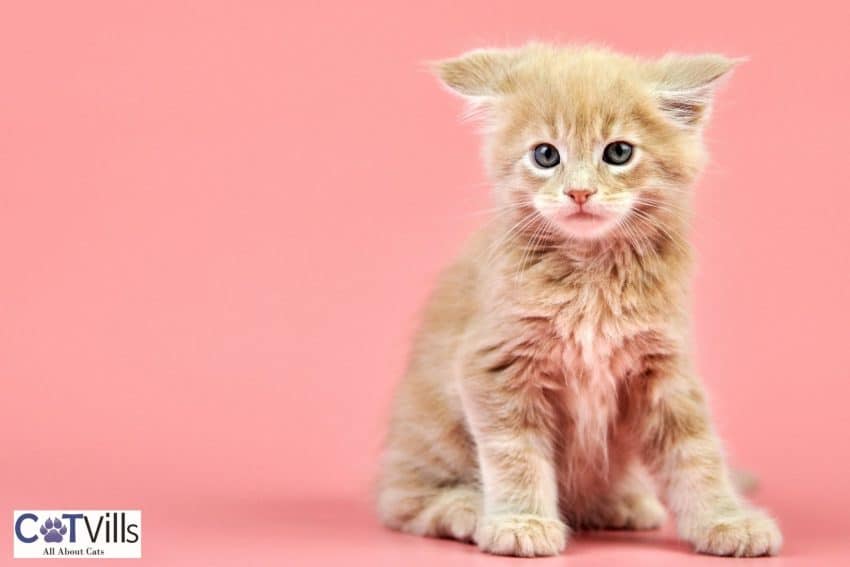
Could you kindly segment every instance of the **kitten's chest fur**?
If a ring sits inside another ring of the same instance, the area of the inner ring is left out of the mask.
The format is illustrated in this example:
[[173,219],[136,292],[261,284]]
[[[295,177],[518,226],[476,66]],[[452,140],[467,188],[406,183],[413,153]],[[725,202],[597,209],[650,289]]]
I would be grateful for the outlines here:
[[[641,373],[641,360],[644,354],[638,340],[653,334],[652,329],[623,313],[614,316],[604,298],[598,297],[585,303],[584,308],[574,308],[570,305],[562,307],[552,318],[552,330],[561,347],[555,351],[549,363],[556,367],[563,381],[560,400],[565,410],[564,434],[569,435],[574,446],[588,453],[605,450],[608,444],[610,431],[617,420],[619,391],[627,386],[632,376]],[[595,459],[604,455],[586,455]]]
[[[523,314],[521,321],[534,320],[535,325],[521,326],[522,333],[537,334],[541,345],[538,354],[551,371],[561,375],[566,386],[587,393],[591,401],[642,371],[643,359],[656,354],[659,349],[669,349],[669,342],[665,339],[676,312],[669,306],[679,300],[677,290],[647,279],[639,262],[632,260],[629,265],[613,264],[611,268],[584,272],[574,270],[556,277],[550,272],[529,283],[529,291],[518,298],[518,311]],[[610,272],[629,275],[612,276]]]
[[529,301],[525,306],[547,323],[527,330],[537,334],[537,355],[541,364],[540,380],[546,380],[554,410],[561,416],[552,433],[558,439],[559,459],[565,493],[593,492],[594,488],[604,484],[621,451],[613,450],[613,446],[626,444],[621,426],[628,411],[623,402],[631,398],[629,389],[641,387],[648,360],[669,355],[673,347],[668,338],[676,291],[648,279],[640,264],[614,265],[603,271],[574,271],[554,276],[552,271],[534,274],[543,285],[535,290],[533,281],[529,281]]

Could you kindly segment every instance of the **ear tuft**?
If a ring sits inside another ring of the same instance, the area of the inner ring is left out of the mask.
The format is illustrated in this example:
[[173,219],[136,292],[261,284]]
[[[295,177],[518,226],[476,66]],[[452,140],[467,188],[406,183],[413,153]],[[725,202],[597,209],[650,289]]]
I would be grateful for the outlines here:
[[742,59],[731,59],[721,55],[707,54],[694,56],[668,55],[661,59],[655,64],[657,73],[654,88],[660,109],[671,119],[682,127],[695,128],[702,126],[708,117],[715,92],[732,70]]
[[468,52],[456,58],[436,62],[430,65],[445,85],[452,90],[466,97],[481,97],[492,96],[502,93],[506,86],[509,79],[510,70],[516,57],[514,51],[502,49],[481,49]]

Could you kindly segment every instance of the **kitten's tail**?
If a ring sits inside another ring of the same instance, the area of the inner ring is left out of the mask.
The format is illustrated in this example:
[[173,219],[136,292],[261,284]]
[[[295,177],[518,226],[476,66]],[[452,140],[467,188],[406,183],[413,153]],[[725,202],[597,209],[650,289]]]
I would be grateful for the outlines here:
[[740,495],[745,495],[752,494],[758,487],[759,482],[757,476],[752,472],[740,469],[731,469],[731,479],[733,485]]

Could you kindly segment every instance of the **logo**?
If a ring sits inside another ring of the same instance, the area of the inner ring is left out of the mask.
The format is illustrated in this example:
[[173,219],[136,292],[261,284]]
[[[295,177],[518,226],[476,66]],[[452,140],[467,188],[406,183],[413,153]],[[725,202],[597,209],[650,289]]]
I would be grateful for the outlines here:
[[107,511],[84,510],[31,510],[13,512],[13,558],[141,558],[141,510]]

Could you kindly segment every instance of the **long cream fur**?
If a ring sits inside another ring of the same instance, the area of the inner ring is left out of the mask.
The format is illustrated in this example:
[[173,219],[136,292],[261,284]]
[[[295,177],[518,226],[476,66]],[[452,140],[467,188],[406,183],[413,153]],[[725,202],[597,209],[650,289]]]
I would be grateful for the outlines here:
[[[445,85],[464,96],[484,120],[485,161],[499,211],[444,273],[428,305],[407,373],[397,393],[379,482],[378,511],[385,525],[416,534],[472,541],[489,553],[525,556],[554,555],[564,550],[570,528],[654,529],[665,520],[665,506],[675,515],[680,535],[702,552],[720,555],[753,556],[778,553],[782,535],[770,516],[749,506],[734,489],[690,356],[688,298],[690,250],[686,237],[690,186],[704,164],[702,133],[716,86],[735,62],[718,55],[668,56],[659,60],[641,60],[598,49],[531,45],[517,49],[475,51],[435,66]],[[607,221],[573,221],[560,215],[571,204],[564,192],[577,186],[594,190],[589,202]],[[601,147],[613,140],[628,140],[636,149],[631,165],[613,168],[600,160]],[[559,166],[539,171],[529,161],[529,152],[540,142],[552,143],[562,152]]]

